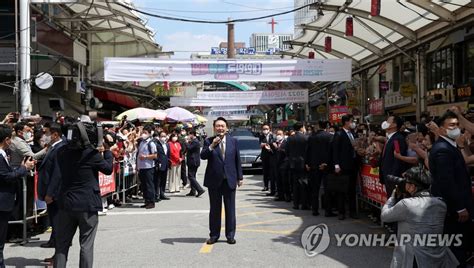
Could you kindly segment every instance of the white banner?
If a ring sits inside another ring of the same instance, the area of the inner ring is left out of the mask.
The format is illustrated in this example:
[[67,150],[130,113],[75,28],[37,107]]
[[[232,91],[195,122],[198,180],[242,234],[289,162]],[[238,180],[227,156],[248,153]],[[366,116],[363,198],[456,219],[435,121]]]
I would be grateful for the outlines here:
[[280,60],[168,60],[152,58],[134,58],[106,57],[104,61],[104,73],[105,81],[175,81],[179,82],[196,81],[267,81],[271,82],[280,81],[284,82],[293,81],[297,82],[310,81],[350,81],[352,68],[350,59],[330,59]]
[[197,98],[170,97],[170,105],[183,107],[190,106],[200,106],[209,107],[218,106],[265,105],[295,103],[308,103],[308,89],[300,89],[298,90],[279,90],[257,91],[220,91],[198,92]]

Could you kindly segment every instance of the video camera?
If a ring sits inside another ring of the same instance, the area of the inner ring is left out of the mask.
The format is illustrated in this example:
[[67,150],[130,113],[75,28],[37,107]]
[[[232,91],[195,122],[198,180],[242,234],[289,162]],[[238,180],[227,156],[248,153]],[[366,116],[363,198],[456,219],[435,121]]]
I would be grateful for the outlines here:
[[[407,195],[407,193],[405,189],[405,185],[407,182],[416,185],[418,190],[422,190],[430,188],[431,183],[431,175],[427,171],[422,168],[418,167],[412,167],[406,171],[403,175],[403,177],[399,177],[391,175],[387,175],[387,182],[391,183],[397,186],[397,199],[401,199]],[[386,194],[391,194],[390,192]]]
[[91,149],[95,149],[103,145],[104,137],[103,129],[100,123],[78,122],[70,125],[67,130],[67,137],[68,145],[73,149],[85,149],[89,148]]

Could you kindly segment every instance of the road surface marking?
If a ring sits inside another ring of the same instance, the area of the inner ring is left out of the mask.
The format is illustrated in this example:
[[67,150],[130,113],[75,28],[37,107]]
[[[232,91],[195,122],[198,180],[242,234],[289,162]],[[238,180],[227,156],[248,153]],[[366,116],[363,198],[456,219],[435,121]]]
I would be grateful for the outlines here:
[[214,245],[209,245],[205,243],[204,244],[201,248],[200,251],[201,254],[207,254],[212,252],[213,246]]

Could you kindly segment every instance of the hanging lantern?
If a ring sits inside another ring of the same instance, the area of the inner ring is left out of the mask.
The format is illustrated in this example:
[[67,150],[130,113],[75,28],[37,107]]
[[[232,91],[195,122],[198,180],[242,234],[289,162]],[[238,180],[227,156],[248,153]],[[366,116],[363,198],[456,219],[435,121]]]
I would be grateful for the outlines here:
[[346,20],[346,36],[353,36],[353,18],[351,17],[347,17]]
[[371,16],[379,16],[380,14],[381,4],[381,0],[371,0]]
[[314,59],[315,57],[315,52],[311,51],[308,53],[308,58],[310,59]]
[[332,50],[332,38],[329,36],[328,35],[325,39],[325,52],[330,53]]

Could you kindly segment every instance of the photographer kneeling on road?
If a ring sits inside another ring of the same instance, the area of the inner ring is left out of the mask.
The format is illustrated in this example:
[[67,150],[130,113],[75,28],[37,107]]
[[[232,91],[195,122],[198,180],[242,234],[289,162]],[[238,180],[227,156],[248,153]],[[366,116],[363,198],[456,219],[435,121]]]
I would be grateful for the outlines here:
[[[392,195],[384,206],[381,213],[381,220],[384,222],[398,222],[397,244],[394,250],[391,267],[402,267],[406,268],[415,267],[455,267],[459,264],[456,258],[447,245],[440,245],[440,239],[436,240],[436,245],[430,245],[429,239],[422,241],[429,245],[418,245],[415,241],[415,236],[432,235],[437,237],[442,236],[447,206],[440,198],[432,197],[428,190],[430,185],[430,175],[424,170],[417,167],[413,167],[404,173],[404,178],[400,178],[388,175],[387,179],[393,181],[397,186]],[[400,236],[408,236],[412,239],[403,243],[403,237],[400,241]],[[453,239],[453,244],[457,241]]]

